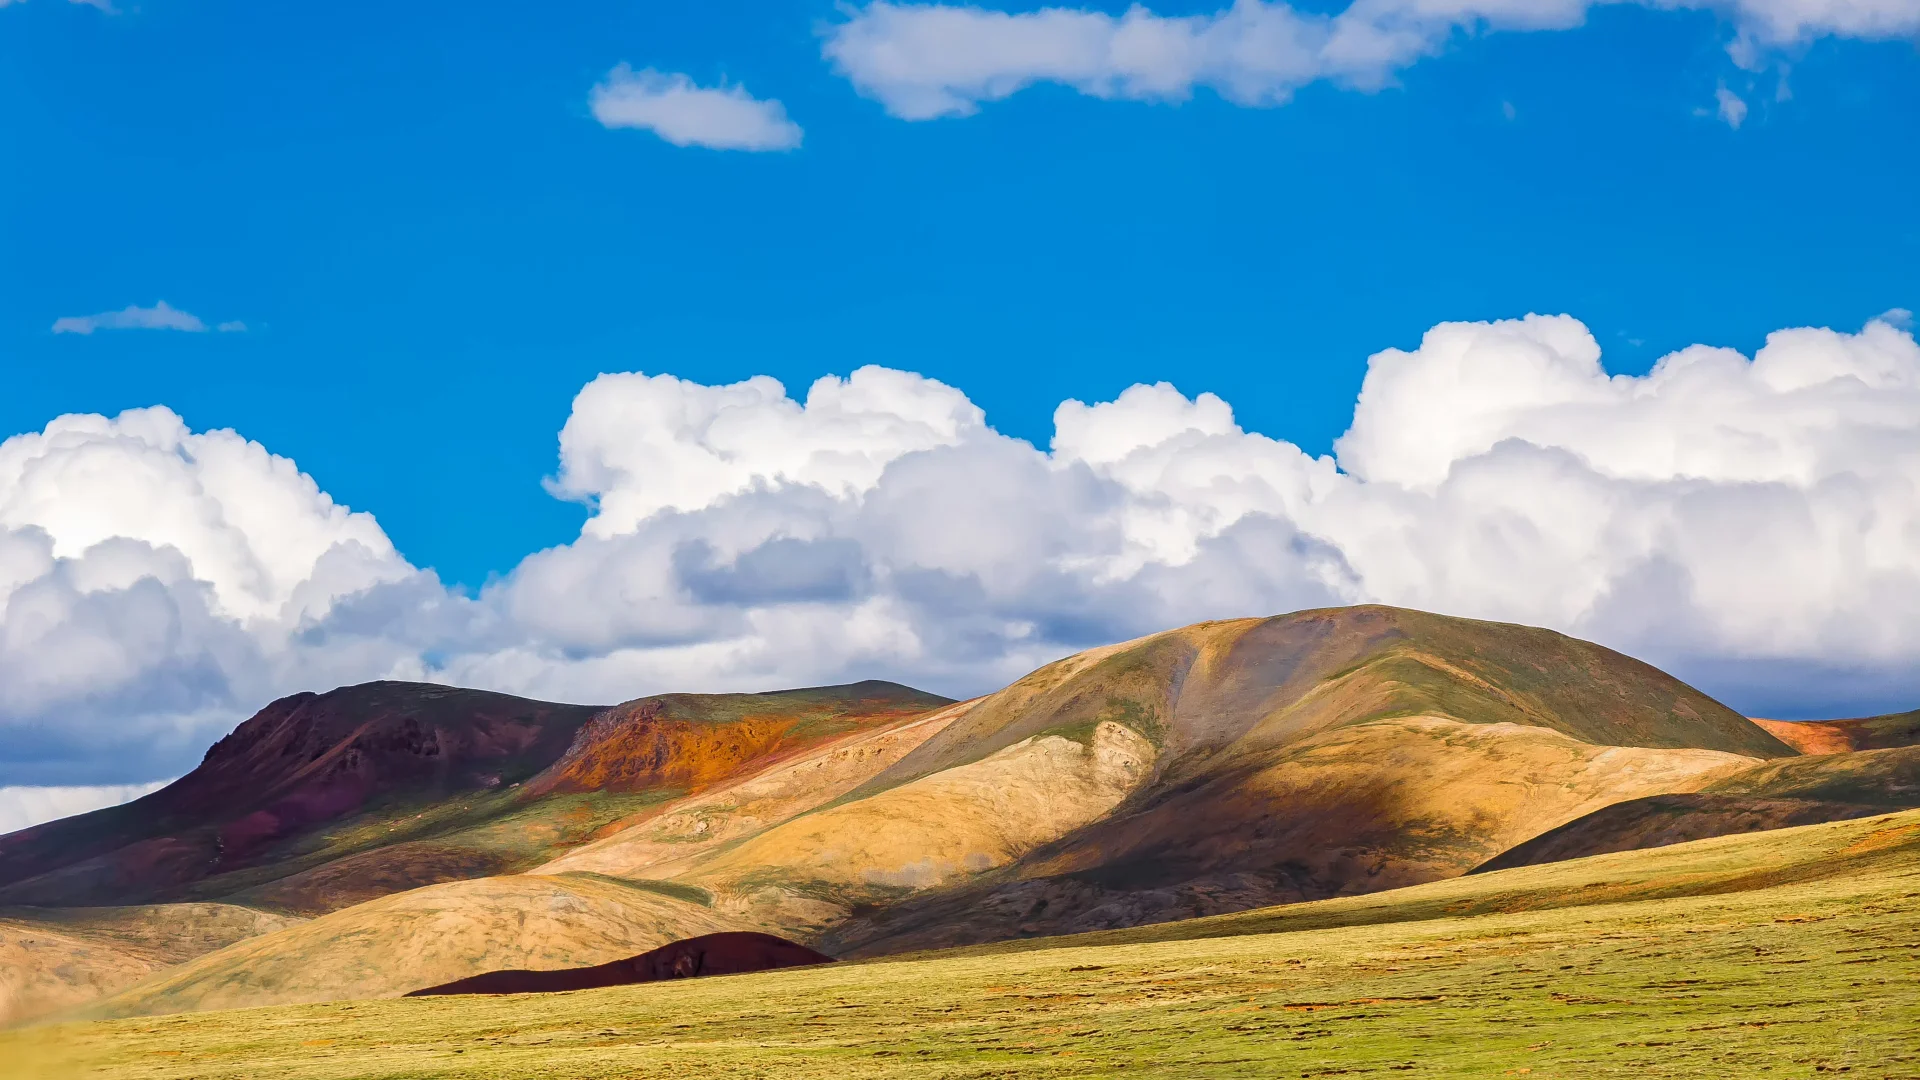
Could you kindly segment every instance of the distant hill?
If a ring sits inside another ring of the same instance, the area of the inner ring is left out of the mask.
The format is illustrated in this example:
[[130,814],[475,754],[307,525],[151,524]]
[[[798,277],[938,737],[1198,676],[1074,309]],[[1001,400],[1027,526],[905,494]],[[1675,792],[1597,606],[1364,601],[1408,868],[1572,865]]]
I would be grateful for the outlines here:
[[[695,933],[754,929],[802,941],[833,956],[860,957],[1144,924],[1369,892],[1455,877],[1534,837],[1611,805],[1655,795],[1690,795],[1752,770],[1810,760],[1747,718],[1643,662],[1551,631],[1369,605],[1200,624],[1066,657],[987,697],[955,703],[884,682],[764,695],[665,695],[583,715],[525,701],[515,704],[530,749],[438,755],[464,764],[424,771],[411,758],[474,725],[407,723],[405,708],[351,726],[352,697],[335,700],[340,728],[401,745],[374,784],[332,802],[308,796],[311,773],[295,768],[208,818],[177,817],[142,833],[123,817],[66,824],[84,857],[60,864],[50,830],[12,856],[0,841],[0,897],[218,899],[323,917],[237,944],[155,977],[114,999],[112,1011],[143,1012],[394,994],[493,968],[592,966]],[[275,823],[237,857],[186,875],[132,851],[191,847],[264,809]],[[527,953],[506,929],[519,908],[560,912],[538,936],[552,948]],[[246,739],[208,756],[279,759]],[[280,812],[281,805],[338,807],[331,819]]]
[[1920,806],[1920,744],[1805,757],[1762,763],[1718,779],[1694,793],[1661,794],[1616,803],[1527,840],[1482,865],[1476,872],[1502,869],[1666,845],[1719,836],[1872,816]]
[[[226,899],[294,913],[317,914],[413,887],[513,871],[545,860],[635,810],[690,791],[752,763],[857,727],[923,711],[948,700],[885,682],[750,695],[667,695],[609,709],[550,703],[428,684],[382,682],[284,698],[268,706],[210,749],[201,765],[178,781],[140,800],[0,837],[0,904],[76,906]],[[665,764],[580,782],[579,769],[620,754]]]
[[1908,746],[1920,744],[1920,709],[1901,713],[1859,718],[1821,721],[1784,721],[1756,719],[1755,723],[1805,754],[1827,754]]

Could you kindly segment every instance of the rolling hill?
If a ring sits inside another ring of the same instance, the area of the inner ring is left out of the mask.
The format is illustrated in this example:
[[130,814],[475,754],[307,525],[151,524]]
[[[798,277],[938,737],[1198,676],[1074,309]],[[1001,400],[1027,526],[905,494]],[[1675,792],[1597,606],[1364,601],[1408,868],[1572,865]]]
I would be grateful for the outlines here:
[[1141,1076],[1162,1078],[1384,1075],[1419,1077],[1640,1078],[1724,1076],[1909,1076],[1920,1051],[1910,1023],[1912,986],[1920,974],[1920,811],[1749,836],[1734,836],[1443,881],[1393,891],[1075,937],[1011,942],[889,960],[519,998],[406,1000],[294,1006],[64,1027],[0,1035],[0,1055],[44,1076],[214,1080],[269,1075],[295,1080],[344,1080],[364,1076],[653,1078],[670,1076],[830,1078]]
[[170,786],[131,803],[0,837],[0,904],[73,907],[206,900],[237,902],[290,913],[318,914],[423,885],[513,872],[544,861],[636,811],[752,765],[861,727],[912,715],[947,701],[893,684],[873,683],[755,695],[667,695],[607,709],[548,703],[432,685],[384,682],[291,697],[271,704],[209,750],[203,764]]
[[243,940],[297,924],[299,920],[235,905],[209,904],[178,904],[115,908],[43,909],[0,909],[0,1027],[41,1017],[120,991],[160,971]]
[[1863,817],[1920,806],[1920,745],[1894,745],[1887,748],[1828,753],[1760,763],[1714,780],[1696,792],[1663,794],[1618,802],[1521,843],[1484,864],[1479,870],[1500,869],[1664,845],[1712,837]]
[[1920,709],[1901,713],[1849,719],[1817,721],[1784,721],[1756,719],[1756,724],[1805,754],[1827,754],[1908,746],[1920,744]]
[[[255,847],[247,862],[154,893],[165,899],[220,900],[321,917],[208,954],[99,1005],[113,1015],[358,996],[391,996],[495,966],[534,968],[599,964],[660,944],[659,936],[750,929],[788,936],[840,957],[865,957],[1154,924],[1454,879],[1554,830],[1645,799],[1793,798],[1809,804],[1904,782],[1900,759],[1816,766],[1775,734],[1645,663],[1550,631],[1375,606],[1200,624],[1066,657],[987,697],[955,703],[884,683],[759,695],[666,695],[559,721],[572,726],[497,785],[428,787],[430,801],[370,800],[328,823]],[[507,910],[570,910],[549,951],[518,954],[490,943]],[[8,889],[40,889],[77,879],[72,865],[44,871]],[[574,906],[583,888],[631,899]]]

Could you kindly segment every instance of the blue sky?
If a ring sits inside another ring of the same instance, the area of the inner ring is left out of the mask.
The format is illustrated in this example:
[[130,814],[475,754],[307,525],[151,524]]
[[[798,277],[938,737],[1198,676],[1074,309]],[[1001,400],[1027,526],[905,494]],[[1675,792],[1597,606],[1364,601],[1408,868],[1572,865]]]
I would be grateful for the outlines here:
[[[1138,380],[1221,394],[1247,426],[1324,453],[1347,424],[1368,356],[1443,321],[1569,311],[1591,326],[1614,371],[1640,372],[1663,352],[1699,341],[1752,350],[1770,329],[1803,324],[1856,328],[1879,311],[1919,304],[1920,69],[1911,42],[1820,39],[1789,51],[1791,99],[1776,101],[1781,70],[1741,71],[1724,51],[1730,25],[1712,14],[1602,8],[1574,31],[1465,33],[1376,93],[1313,83],[1281,107],[1244,108],[1201,88],[1184,102],[1106,101],[1042,84],[959,119],[896,120],[822,61],[819,27],[842,18],[830,3],[573,3],[561,11],[495,3],[293,6],[195,0],[144,0],[112,13],[56,0],[30,0],[0,10],[0,145],[13,163],[0,180],[0,350],[10,369],[0,432],[34,431],[59,413],[167,403],[196,428],[233,427],[296,461],[339,501],[374,513],[408,559],[472,586],[575,534],[586,512],[542,491],[571,397],[600,371],[661,370],[708,383],[771,373],[797,392],[814,378],[874,362],[918,371],[963,388],[1001,430],[1045,443],[1058,401],[1106,399]],[[644,131],[604,129],[588,111],[589,89],[622,61],[778,99],[807,134],[799,150],[751,154],[674,146]],[[49,333],[54,319],[162,300],[210,321],[242,320],[245,334]],[[1709,114],[1722,84],[1751,104],[1738,131]]]

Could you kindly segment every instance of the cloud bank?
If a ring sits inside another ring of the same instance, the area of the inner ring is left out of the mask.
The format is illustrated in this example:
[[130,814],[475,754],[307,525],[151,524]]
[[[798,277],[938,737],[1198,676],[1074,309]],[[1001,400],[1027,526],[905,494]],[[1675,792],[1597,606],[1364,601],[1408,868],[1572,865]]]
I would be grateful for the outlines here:
[[1894,315],[1854,332],[1778,331],[1754,357],[1700,345],[1666,356],[1645,376],[1609,375],[1588,329],[1566,316],[1435,326],[1415,348],[1373,355],[1349,428],[1327,457],[1240,427],[1227,401],[1162,384],[1133,386],[1111,402],[1062,402],[1047,448],[1000,434],[961,390],[908,372],[867,367],[792,395],[769,377],[713,387],[662,375],[606,374],[581,389],[562,433],[553,493],[594,508],[577,540],[533,555],[477,596],[458,595],[400,557],[372,517],[338,506],[292,463],[230,431],[192,432],[167,409],[67,418],[0,444],[0,780],[13,786],[131,783],[184,771],[214,736],[277,694],[378,677],[429,678],[572,701],[611,702],[659,690],[738,690],[887,676],[954,693],[982,692],[1069,651],[1193,621],[1370,601],[1556,627],[1665,665],[1751,712],[1837,713],[1920,702],[1920,346]]
[[636,72],[624,64],[617,67],[590,93],[590,108],[603,127],[647,129],[673,145],[749,151],[789,150],[800,146],[803,130],[789,119],[780,101],[755,99],[741,86],[700,87],[684,74],[664,73],[649,69]]
[[[1093,97],[1178,102],[1204,87],[1241,106],[1284,104],[1300,88],[1320,80],[1364,90],[1379,89],[1414,62],[1439,53],[1460,34],[1568,29],[1580,25],[1598,4],[1590,0],[1357,0],[1335,15],[1264,0],[1238,0],[1211,15],[1161,16],[1137,4],[1118,16],[1090,9],[1056,7],[1013,13],[970,6],[880,2],[861,7],[824,31],[823,54],[839,74],[898,118],[916,120],[967,115],[1036,83],[1059,83]],[[1881,41],[1920,34],[1920,3],[1915,0],[1640,0],[1640,7],[1709,10],[1729,19],[1735,31],[1728,48],[1736,63],[1756,69],[1773,53],[1828,35]]]

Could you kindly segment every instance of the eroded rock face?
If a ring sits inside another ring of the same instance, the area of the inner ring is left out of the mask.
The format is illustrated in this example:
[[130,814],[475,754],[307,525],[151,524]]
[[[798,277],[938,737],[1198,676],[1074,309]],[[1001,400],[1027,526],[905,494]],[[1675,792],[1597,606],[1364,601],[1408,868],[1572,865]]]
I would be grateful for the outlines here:
[[491,972],[411,992],[408,997],[468,994],[506,994],[561,992],[701,976],[737,974],[834,962],[833,958],[783,938],[756,932],[721,932],[678,941],[640,955],[593,967],[551,971],[511,970]]

